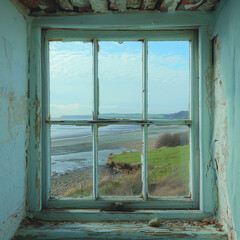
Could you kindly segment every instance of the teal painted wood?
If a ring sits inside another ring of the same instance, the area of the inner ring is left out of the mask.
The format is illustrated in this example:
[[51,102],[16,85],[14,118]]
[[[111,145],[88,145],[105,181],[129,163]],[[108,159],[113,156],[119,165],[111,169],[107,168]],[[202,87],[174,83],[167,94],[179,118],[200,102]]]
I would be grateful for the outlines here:
[[49,200],[50,196],[50,183],[51,170],[50,150],[51,152],[50,145],[50,124],[45,121],[50,120],[50,87],[49,64],[49,43],[45,37],[45,35],[46,31],[43,31],[42,36],[42,71],[42,110],[43,108],[42,115],[42,157],[43,155],[42,162],[42,204],[43,208],[47,208],[47,201]]
[[[148,119],[148,42],[145,40],[143,40],[142,45],[142,55],[143,53],[142,62],[142,107],[143,105],[142,114],[142,119],[145,121],[149,120]],[[148,127],[145,123],[142,128],[143,136],[141,161],[142,165],[142,191],[143,199],[147,201],[148,195],[148,173],[147,162],[148,142]]]
[[192,121],[190,120],[146,120],[114,120],[101,119],[92,121],[84,120],[79,120],[71,121],[67,120],[57,121],[47,121],[47,123],[49,123],[52,125],[68,125],[87,126],[95,124],[103,125],[114,124],[120,125],[119,124],[125,125],[126,123],[127,125],[131,124],[136,125],[136,124],[145,125],[143,124],[150,125],[163,125],[161,126],[168,125],[191,125]]
[[206,240],[213,239],[218,240],[222,239],[227,240],[227,237],[225,233],[218,231],[212,226],[200,227],[193,226],[187,223],[183,223],[177,224],[165,222],[161,227],[154,228],[147,225],[147,222],[131,223],[133,222],[105,222],[81,223],[77,222],[73,223],[63,222],[47,222],[41,223],[42,227],[37,227],[33,225],[19,230],[13,240],[42,239],[46,240],[51,239],[57,240],[62,239],[70,239],[68,240],[77,239],[126,239],[165,239],[169,240],[174,239],[191,239]]
[[42,204],[42,176],[41,178],[42,170],[42,111],[42,103],[41,80],[41,31],[40,27],[32,27],[30,31],[30,63],[29,84],[30,106],[30,135],[28,151],[28,172],[27,195],[28,210],[33,211],[41,210]]
[[161,28],[174,28],[193,27],[207,25],[211,22],[214,17],[212,13],[200,12],[176,12],[159,13],[159,12],[144,13],[140,14],[139,13],[123,14],[97,14],[99,15],[90,14],[79,16],[67,16],[63,17],[59,16],[55,17],[39,17],[34,19],[34,23],[36,26],[40,26],[44,28],[69,28],[91,30],[95,29],[100,30],[111,30],[115,29],[119,30],[123,29],[132,30],[130,29],[139,30],[143,29],[150,30],[158,30]]
[[[40,67],[40,64],[36,64],[40,57],[40,53],[34,54],[37,52],[36,41],[35,42],[32,40],[31,47],[31,70],[30,77],[34,83],[37,78],[37,82],[30,85],[31,90],[29,91],[32,93],[31,98],[32,103],[31,108],[31,115],[30,120],[32,124],[32,131],[30,130],[33,134],[31,134],[31,138],[34,139],[34,129],[35,121],[35,116],[41,115],[41,113],[35,115],[34,104],[35,104],[33,99],[35,96],[34,94],[36,90],[36,96],[42,96],[41,95],[41,89],[39,81],[40,77],[37,73]],[[33,186],[34,184],[32,180],[37,179],[41,186],[41,163],[42,162],[38,161],[39,167],[34,169],[35,165],[36,165],[35,160],[31,160],[31,171],[29,171],[29,179],[32,179],[29,183],[29,189],[32,189],[29,193],[29,205],[31,210],[41,209],[41,188],[36,187],[35,189]],[[201,186],[201,192],[205,195],[201,199],[201,209],[204,209],[206,212],[208,208],[210,212],[213,209],[212,206],[215,206],[215,201],[206,204],[211,207],[206,207],[204,201],[207,201],[207,197],[209,194],[213,195],[213,184],[209,188],[211,188],[211,193],[208,189],[206,193],[204,193],[205,189],[204,186],[206,187],[210,183],[204,180],[204,182]],[[142,121],[138,121],[138,124],[149,124],[170,125],[174,124],[181,125],[191,125],[191,120],[181,120],[177,121],[148,121],[150,122]],[[36,25],[41,24],[46,24],[45,26],[51,27],[57,24],[61,22],[62,17],[58,18],[58,22],[56,18],[49,18],[49,21],[45,22],[46,20],[41,18],[34,20]],[[83,124],[88,125],[94,125],[96,122],[87,121],[89,122],[80,121],[55,122],[54,122],[54,121],[50,124],[62,124],[60,125],[68,124],[79,125]],[[190,25],[194,23],[195,21],[199,22],[199,25],[206,25],[208,20],[212,17],[209,15],[202,16],[198,19],[198,15],[195,20],[194,18]],[[40,153],[35,150],[34,151],[31,146],[30,151],[30,155],[28,159],[32,159],[32,157],[41,160],[41,151]],[[201,84],[205,84],[203,74],[202,67],[206,66],[204,62],[204,57],[201,58],[202,66],[200,62],[200,80],[202,76]],[[175,27],[179,24],[175,14],[171,21],[167,23],[168,27]],[[170,37],[163,34],[162,36],[165,40],[169,39],[176,40],[176,34],[170,31],[168,33]],[[205,161],[204,157],[201,158],[202,164],[202,169],[201,176],[203,180],[203,173],[207,171],[207,164],[203,161]],[[159,16],[154,19],[158,19],[159,22],[156,22],[155,28],[163,27],[166,23],[162,24],[159,20],[164,16]],[[179,40],[181,40],[180,33],[183,35],[182,39],[185,38],[184,41],[188,37],[188,31],[183,32],[185,31],[179,31]],[[136,26],[132,26],[132,29],[147,29],[146,26],[148,25],[147,20],[145,25],[142,27],[137,23]],[[201,138],[202,146],[208,141],[206,131],[203,135],[204,139]],[[76,21],[80,17],[75,18],[72,24],[80,28],[87,25],[82,24],[78,25]],[[112,123],[110,124],[127,124],[123,122],[116,121],[109,120],[111,121],[105,122],[107,124]],[[35,34],[34,29],[32,33],[35,35],[31,38],[34,39],[39,38],[40,28],[33,28],[38,29],[39,33]],[[202,110],[202,124],[205,119],[205,115],[206,111]],[[61,25],[63,26],[69,26],[70,22],[66,18],[66,22]],[[53,33],[51,30],[52,38],[55,33],[56,38],[59,31]],[[117,19],[115,23],[114,21],[110,24],[114,24],[113,28],[117,26]],[[157,33],[161,35],[161,32],[156,32],[156,36],[155,39],[157,39]],[[206,40],[206,36],[202,36],[204,42]],[[206,151],[202,148],[201,152],[205,151],[204,154],[207,155]],[[200,48],[200,52],[204,51],[206,50]],[[202,98],[201,101],[203,104],[205,99]],[[121,32],[119,36],[117,33],[115,37],[121,36]],[[134,124],[136,123],[130,122],[128,124]],[[103,24],[100,20],[99,25]],[[166,19],[170,20],[167,15]],[[145,34],[149,34],[149,32],[145,32]],[[40,42],[37,46],[41,46]],[[212,180],[211,176],[208,180]],[[132,19],[133,23],[136,20]],[[90,35],[85,37],[90,38]],[[107,29],[106,25],[104,29]],[[39,140],[41,137],[39,134]],[[32,147],[34,142],[32,141]],[[212,200],[211,196],[209,200]],[[200,125],[203,127],[204,124]],[[37,174],[34,175],[35,171]],[[187,26],[183,24],[182,26]],[[124,33],[126,36],[126,31]],[[36,89],[34,88],[36,84]],[[128,24],[131,25],[131,22]],[[94,24],[96,25],[96,21]],[[75,33],[79,34],[79,32]],[[71,36],[72,38],[75,36]],[[33,177],[37,176],[37,178]],[[51,202],[50,204],[49,206],[51,206]],[[33,55],[35,58],[34,60]],[[180,18],[181,23],[181,17]],[[63,33],[66,34],[66,32]],[[133,40],[133,34],[132,37]],[[39,120],[36,121],[39,122]],[[183,15],[178,15],[179,16]],[[150,18],[153,19],[155,18]],[[34,64],[35,61],[35,66]],[[98,120],[101,121],[103,120]]]
[[212,112],[209,104],[211,101],[211,78],[212,74],[211,61],[211,53],[210,40],[208,34],[208,28],[204,27],[200,27],[199,32],[199,46],[201,54],[200,55],[199,67],[200,71],[200,154],[201,158],[200,165],[200,179],[201,183],[200,196],[201,196],[200,203],[200,209],[204,212],[215,212],[216,203],[217,199],[216,198],[217,193],[216,190],[216,179],[215,172],[211,155],[212,126],[211,117]]
[[32,216],[38,219],[41,219],[45,221],[56,221],[60,220],[67,221],[109,221],[127,221],[125,220],[134,221],[141,221],[145,220],[148,221],[154,218],[167,219],[179,219],[194,220],[207,218],[211,218],[213,217],[212,213],[204,213],[198,210],[136,210],[132,212],[103,211],[96,209],[74,210],[46,210],[38,212],[31,212]]
[[199,55],[198,46],[198,32],[194,32],[194,37],[190,43],[190,119],[192,120],[192,124],[190,127],[190,138],[191,142],[190,155],[190,191],[194,204],[194,208],[199,207],[199,190],[200,186],[199,175],[199,160],[200,162],[199,155],[199,68],[198,59]]
[[[97,120],[98,118],[99,101],[98,97],[99,95],[98,90],[99,92],[98,81],[98,43],[96,39],[94,39],[92,44],[93,50],[93,120]],[[92,127],[93,137],[93,199],[97,199],[98,195],[98,129],[96,124],[95,123]]]
[[166,197],[164,198],[148,198],[144,200],[142,197],[137,199],[132,197],[126,198],[124,199],[119,197],[117,198],[110,197],[106,198],[100,198],[96,201],[89,199],[50,199],[48,202],[48,208],[51,209],[97,209],[95,208],[102,209],[112,209],[115,203],[123,203],[123,209],[127,210],[138,209],[193,209],[193,201],[189,198]]
[[46,36],[49,40],[58,41],[91,41],[95,38],[101,41],[117,41],[121,40],[126,41],[143,41],[144,38],[143,51],[147,50],[147,40],[156,41],[177,41],[175,40],[184,41],[190,41],[193,37],[193,29],[188,29],[190,30],[184,29],[186,30],[173,30],[163,31],[165,30],[157,31],[128,31],[128,34],[126,34],[126,31],[91,31],[73,30],[75,31],[69,30],[47,30]]

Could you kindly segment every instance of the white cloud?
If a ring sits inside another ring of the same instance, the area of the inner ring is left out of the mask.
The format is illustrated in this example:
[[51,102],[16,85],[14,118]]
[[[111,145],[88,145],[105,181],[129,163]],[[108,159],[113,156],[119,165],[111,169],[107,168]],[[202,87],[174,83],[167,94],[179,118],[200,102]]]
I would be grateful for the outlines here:
[[[92,109],[92,55],[91,44],[86,44],[74,42],[66,46],[63,42],[61,46],[54,43],[51,47],[50,57],[51,97],[51,116],[56,116],[72,114],[86,114],[87,108]],[[125,112],[137,112],[141,111],[142,85],[142,54],[136,50],[132,51],[128,47],[128,51],[123,52],[119,51],[110,51],[105,46],[99,54],[99,70],[100,92],[100,110],[104,112],[120,111]],[[170,112],[176,110],[176,106],[180,104],[182,108],[188,105],[188,75],[188,61],[180,56],[169,54],[161,55],[157,54],[150,54],[148,64],[149,68],[148,72],[149,80],[149,97],[152,102],[158,104],[158,100],[173,98],[177,103],[168,101],[162,108],[162,111],[167,108]],[[152,106],[152,109],[160,109],[153,111],[161,111],[160,107]]]
[[63,115],[87,115],[91,114],[91,112],[92,106],[90,105],[71,104],[62,105],[54,104],[50,104],[50,107],[51,117],[59,117]]

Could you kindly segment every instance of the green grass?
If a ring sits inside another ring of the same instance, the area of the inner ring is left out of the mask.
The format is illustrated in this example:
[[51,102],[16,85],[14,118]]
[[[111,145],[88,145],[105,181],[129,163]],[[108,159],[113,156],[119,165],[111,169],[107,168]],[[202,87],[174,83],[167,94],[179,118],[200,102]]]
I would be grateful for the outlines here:
[[[148,179],[149,187],[153,189],[152,191],[156,191],[156,195],[161,194],[161,187],[165,186],[173,186],[177,189],[187,185],[189,180],[189,145],[183,145],[185,146],[169,147],[163,147],[159,149],[153,149],[148,152]],[[118,178],[113,180],[106,176],[99,181],[99,191],[100,195],[140,195],[142,187],[141,178],[141,168],[138,169],[133,167],[131,172],[129,166],[135,166],[141,164],[141,152],[123,152],[120,154],[113,154],[108,158],[107,162],[114,162],[115,166],[119,166],[122,172],[122,165],[127,167],[126,172]],[[87,184],[78,188],[71,189],[64,195],[68,197],[78,197],[89,196],[89,192],[90,186]],[[172,195],[168,191],[167,194]]]
[[[148,174],[149,174],[148,178],[150,182],[157,181],[161,180],[162,177],[172,177],[177,178],[182,181],[187,181],[189,177],[189,145],[183,145],[185,146],[169,147],[163,147],[159,149],[153,149],[148,152]],[[118,162],[130,164],[139,164],[141,161],[141,152],[124,152],[115,156],[111,160],[116,163]]]

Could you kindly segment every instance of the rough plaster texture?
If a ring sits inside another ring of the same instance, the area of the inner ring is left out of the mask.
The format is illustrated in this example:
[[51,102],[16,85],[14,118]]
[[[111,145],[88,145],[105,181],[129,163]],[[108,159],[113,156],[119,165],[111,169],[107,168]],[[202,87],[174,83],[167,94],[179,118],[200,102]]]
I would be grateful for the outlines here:
[[214,69],[213,73],[214,89],[214,109],[213,113],[214,129],[213,141],[214,153],[214,159],[217,171],[219,200],[218,205],[218,214],[220,219],[227,229],[230,239],[240,239],[240,206],[239,202],[240,196],[240,189],[239,185],[240,173],[240,153],[239,149],[240,137],[240,57],[240,46],[239,42],[240,36],[240,29],[239,25],[240,19],[239,11],[240,7],[240,0],[227,0],[217,9],[216,16],[216,21],[214,31],[215,38],[214,51]]
[[0,207],[0,239],[3,240],[11,239],[24,215],[26,202],[25,198],[26,178],[25,170],[26,166],[26,149],[28,137],[28,108],[27,91],[28,87],[27,80],[27,64],[28,60],[27,53],[27,23],[24,18],[8,0],[0,0],[0,7],[1,11],[0,18]]

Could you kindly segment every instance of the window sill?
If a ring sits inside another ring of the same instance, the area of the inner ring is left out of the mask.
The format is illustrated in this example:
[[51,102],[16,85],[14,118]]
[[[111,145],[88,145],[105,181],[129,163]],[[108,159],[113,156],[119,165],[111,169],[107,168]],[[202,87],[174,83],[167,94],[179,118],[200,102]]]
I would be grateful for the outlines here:
[[125,222],[115,221],[95,222],[83,222],[66,222],[62,221],[54,222],[50,222],[39,220],[31,220],[27,219],[22,222],[26,223],[20,227],[15,236],[14,240],[21,239],[46,239],[44,240],[53,239],[57,240],[60,239],[130,239],[203,239],[227,239],[227,235],[222,231],[221,226],[216,223],[211,224],[209,220],[209,224],[205,225],[200,221],[192,221],[188,220],[174,221],[162,220],[160,227],[151,227],[147,225],[148,221],[123,221]]
[[89,221],[97,221],[95,220],[104,221],[124,221],[128,220],[137,221],[141,220],[148,221],[154,218],[167,219],[190,219],[194,220],[197,219],[212,218],[214,214],[210,213],[202,212],[199,210],[146,210],[124,211],[103,211],[99,209],[52,209],[50,210],[43,210],[39,212],[31,212],[32,217],[46,221]]

